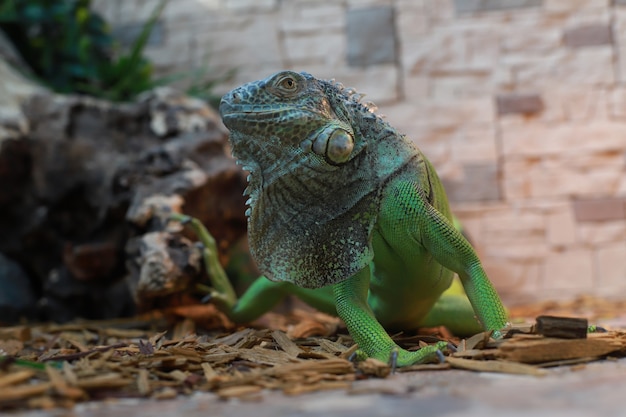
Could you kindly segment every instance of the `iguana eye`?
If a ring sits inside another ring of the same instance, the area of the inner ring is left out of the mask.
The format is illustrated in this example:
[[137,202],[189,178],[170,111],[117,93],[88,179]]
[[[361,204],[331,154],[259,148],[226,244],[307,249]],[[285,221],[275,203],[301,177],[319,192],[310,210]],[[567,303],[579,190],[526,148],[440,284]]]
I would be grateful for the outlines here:
[[283,78],[279,83],[279,86],[285,90],[288,91],[293,91],[297,88],[297,84],[295,80],[294,79],[290,77],[285,77],[287,78]]

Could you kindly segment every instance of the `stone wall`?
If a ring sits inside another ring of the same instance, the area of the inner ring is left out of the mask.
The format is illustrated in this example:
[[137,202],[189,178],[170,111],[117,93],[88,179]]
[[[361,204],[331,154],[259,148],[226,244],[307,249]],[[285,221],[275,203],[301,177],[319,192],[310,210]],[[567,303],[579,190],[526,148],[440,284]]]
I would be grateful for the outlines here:
[[[169,3],[152,38],[149,53],[162,73],[201,66],[207,57],[216,74],[236,67],[237,75],[231,82],[220,86],[221,91],[285,68],[307,71],[319,77],[333,78],[368,94],[391,123],[409,135],[431,159],[445,181],[454,209],[471,235],[492,279],[509,302],[531,297],[555,297],[587,293],[624,297],[626,288],[626,0],[176,0]],[[155,0],[94,0],[99,10],[111,20],[119,34],[133,33],[159,1]]]

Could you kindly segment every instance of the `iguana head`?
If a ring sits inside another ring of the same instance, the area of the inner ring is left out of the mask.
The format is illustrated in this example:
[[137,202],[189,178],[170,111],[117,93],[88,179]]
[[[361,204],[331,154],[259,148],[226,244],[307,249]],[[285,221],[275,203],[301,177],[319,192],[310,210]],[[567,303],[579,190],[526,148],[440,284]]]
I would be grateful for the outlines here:
[[[224,124],[232,132],[231,141],[234,155],[244,163],[250,163],[264,170],[271,168],[276,159],[285,160],[296,157],[301,154],[312,152],[311,156],[331,165],[341,164],[349,160],[354,149],[354,134],[348,115],[341,111],[337,112],[337,106],[332,106],[330,101],[338,92],[342,100],[348,99],[330,83],[316,79],[309,74],[290,71],[283,71],[266,79],[249,83],[231,91],[223,97],[220,106],[220,111]],[[249,137],[264,138],[263,144],[248,140]],[[265,158],[263,154],[271,150],[278,151]],[[331,88],[337,90],[329,94]]]
[[376,126],[387,126],[356,99],[354,93],[333,82],[318,80],[309,74],[283,71],[266,79],[245,84],[224,95],[220,105],[222,120],[230,132],[230,142],[234,156],[251,174],[249,178],[249,236],[251,251],[262,271],[271,279],[292,282],[305,287],[316,287],[346,279],[372,261],[371,235],[378,208],[380,183],[374,149]]

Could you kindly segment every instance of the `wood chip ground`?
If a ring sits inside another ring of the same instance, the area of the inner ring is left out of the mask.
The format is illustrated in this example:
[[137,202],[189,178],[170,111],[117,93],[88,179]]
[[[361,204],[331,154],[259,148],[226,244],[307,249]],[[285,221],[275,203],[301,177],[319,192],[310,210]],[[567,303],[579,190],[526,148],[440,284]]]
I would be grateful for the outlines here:
[[[36,408],[70,407],[81,401],[133,397],[165,399],[200,391],[212,391],[222,398],[259,399],[263,390],[280,390],[289,395],[332,389],[350,390],[354,380],[386,377],[391,371],[388,364],[371,359],[359,363],[349,360],[356,349],[339,319],[308,311],[297,311],[288,315],[270,314],[254,327],[236,327],[221,318],[216,319],[214,310],[209,307],[204,312],[194,307],[125,320],[82,322],[60,325],[44,325],[0,327],[0,410]],[[419,334],[395,335],[396,341],[409,350],[445,338],[457,346],[456,352],[446,354],[446,362],[399,368],[398,372],[456,368],[482,372],[495,372],[543,376],[549,367],[578,365],[582,363],[626,355],[626,330],[615,329],[574,339],[547,337],[532,333],[527,320],[515,326],[509,337],[496,341],[483,334],[462,340],[453,338],[442,329],[429,329]],[[211,316],[212,330],[207,330],[197,318]],[[530,308],[517,313],[538,312]],[[565,311],[570,313],[571,305],[567,303]],[[551,313],[559,311],[552,306]]]

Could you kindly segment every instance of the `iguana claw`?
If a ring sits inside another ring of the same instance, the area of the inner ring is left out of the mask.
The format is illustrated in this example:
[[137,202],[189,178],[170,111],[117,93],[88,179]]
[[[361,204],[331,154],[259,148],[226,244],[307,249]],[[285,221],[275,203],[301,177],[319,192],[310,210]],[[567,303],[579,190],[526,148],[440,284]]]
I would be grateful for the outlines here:
[[398,356],[398,350],[399,349],[395,348],[391,351],[390,355],[390,359],[389,362],[391,369],[391,373],[394,374],[396,370],[397,366]]

